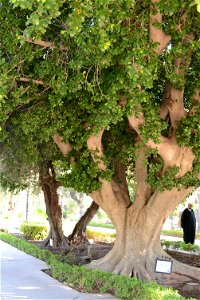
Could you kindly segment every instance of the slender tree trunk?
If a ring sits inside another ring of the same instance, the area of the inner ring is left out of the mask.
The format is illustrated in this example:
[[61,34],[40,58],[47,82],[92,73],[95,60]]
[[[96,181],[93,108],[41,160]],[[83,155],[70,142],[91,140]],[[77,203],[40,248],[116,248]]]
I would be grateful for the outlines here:
[[75,226],[72,233],[68,236],[69,241],[74,244],[78,244],[86,240],[86,227],[90,221],[91,221],[98,210],[100,206],[93,201],[92,203],[85,213],[80,219]]
[[55,173],[49,170],[53,168],[51,164],[47,164],[42,166],[40,170],[40,184],[44,194],[44,198],[46,206],[46,211],[48,218],[50,228],[48,236],[44,241],[44,246],[51,245],[54,247],[63,246],[67,246],[68,244],[67,238],[64,235],[62,228],[62,211],[60,206],[57,192],[58,184],[55,178]]

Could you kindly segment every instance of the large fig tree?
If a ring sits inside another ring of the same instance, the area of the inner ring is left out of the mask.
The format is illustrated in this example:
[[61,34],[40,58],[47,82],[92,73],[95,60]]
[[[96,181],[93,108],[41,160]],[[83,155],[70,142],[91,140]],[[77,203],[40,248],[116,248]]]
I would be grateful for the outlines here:
[[[31,0],[27,1],[11,0],[14,6],[4,0],[0,9],[1,23],[0,37],[1,41],[1,100],[3,129],[14,111],[21,116],[24,130],[27,134],[40,128],[40,135],[45,140],[52,138],[64,155],[64,160],[53,163],[63,170],[61,179],[65,185],[90,194],[94,201],[105,211],[116,227],[117,235],[113,248],[105,257],[90,264],[91,267],[148,280],[156,279],[157,275],[154,271],[156,258],[166,255],[160,246],[160,232],[164,222],[171,212],[199,183],[199,121],[200,117],[199,72],[200,63],[199,48],[199,14],[193,0],[153,0],[137,1],[129,0],[67,1],[59,0],[45,1]],[[193,278],[198,278],[199,270],[174,261],[172,273],[187,275]],[[134,176],[137,183],[134,201],[130,199],[128,184]]]

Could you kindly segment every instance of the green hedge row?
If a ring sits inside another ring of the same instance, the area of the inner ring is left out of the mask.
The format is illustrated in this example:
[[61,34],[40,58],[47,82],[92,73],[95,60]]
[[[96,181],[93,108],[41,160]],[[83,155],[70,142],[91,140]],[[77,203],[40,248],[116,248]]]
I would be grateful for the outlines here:
[[[183,231],[181,230],[167,230],[163,229],[161,232],[162,235],[172,236],[177,237],[181,237],[182,239],[183,235]],[[96,221],[91,221],[89,224],[89,226],[94,227],[104,228],[115,229],[113,224],[109,224],[94,222]],[[200,239],[200,233],[196,233],[196,239]]]
[[[162,230],[161,233],[163,235],[178,237],[181,237],[182,239],[183,235],[183,231],[181,230]],[[200,233],[196,233],[195,238],[199,240],[200,238]]]
[[103,272],[96,270],[89,270],[82,266],[80,267],[61,262],[59,255],[54,254],[48,250],[41,249],[34,245],[6,233],[0,233],[0,239],[29,254],[46,262],[50,266],[53,277],[77,290],[84,292],[103,293],[107,292],[112,294],[119,299],[130,300],[176,300],[185,299],[178,294],[178,292],[170,288],[163,287],[153,282],[145,282],[136,279],[109,273]]

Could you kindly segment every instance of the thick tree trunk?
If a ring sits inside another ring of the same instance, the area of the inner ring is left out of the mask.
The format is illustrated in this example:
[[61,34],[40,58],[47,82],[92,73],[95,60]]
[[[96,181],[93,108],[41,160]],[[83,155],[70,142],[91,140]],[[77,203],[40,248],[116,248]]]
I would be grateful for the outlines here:
[[40,184],[44,194],[44,198],[46,206],[46,211],[48,218],[50,228],[48,236],[44,241],[44,246],[50,245],[54,247],[62,246],[66,246],[68,245],[68,241],[66,237],[64,235],[62,228],[62,211],[59,202],[57,191],[58,185],[53,172],[50,173],[48,167],[44,168],[44,165],[40,172]]
[[72,233],[68,236],[69,241],[74,244],[78,244],[86,240],[86,227],[90,221],[91,221],[98,210],[100,206],[93,201],[92,203],[85,213],[80,219],[76,225],[75,226]]
[[[159,258],[167,257],[173,260],[173,267],[172,274],[167,276],[173,277],[175,273],[181,275],[187,276],[194,279],[200,278],[200,270],[196,268],[183,265],[173,259],[162,249],[160,241],[160,233],[163,225],[166,219],[174,208],[188,192],[184,191],[180,192],[175,189],[171,191],[160,192],[156,191],[150,196],[147,204],[143,203],[142,207],[138,205],[139,203],[137,198],[134,203],[128,207],[121,208],[118,200],[118,205],[115,205],[114,209],[110,210],[109,205],[109,201],[103,201],[104,207],[116,228],[117,234],[115,243],[111,251],[104,257],[96,261],[91,262],[88,266],[88,268],[95,268],[128,276],[133,276],[145,280],[157,280],[159,283],[160,274],[155,272],[155,267],[156,259]],[[102,190],[107,186],[103,184]],[[101,190],[101,196],[103,193]]]

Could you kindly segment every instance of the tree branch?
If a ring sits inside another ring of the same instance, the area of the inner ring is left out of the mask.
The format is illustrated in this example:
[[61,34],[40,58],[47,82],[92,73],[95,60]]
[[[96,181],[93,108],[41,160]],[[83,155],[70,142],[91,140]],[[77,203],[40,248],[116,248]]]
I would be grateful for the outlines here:
[[[164,172],[170,167],[176,166],[180,168],[180,169],[176,176],[178,178],[184,176],[187,172],[192,170],[192,167],[193,161],[195,157],[193,153],[191,148],[183,147],[182,148],[178,146],[175,136],[171,138],[167,138],[163,136],[160,136],[160,143],[156,143],[152,140],[150,138],[146,144],[146,146],[157,150],[159,154],[163,159],[165,163],[165,165],[163,171]],[[135,129],[138,134],[142,140],[142,137],[140,131],[139,126],[145,122],[144,116],[141,112],[139,117],[136,117],[134,113],[132,116],[128,117],[129,123],[133,129]]]
[[44,81],[40,80],[35,80],[30,78],[24,77],[20,77],[20,79],[19,80],[23,82],[32,82],[36,84],[43,85],[44,85]]
[[[172,127],[175,129],[177,128],[177,122],[184,118],[186,114],[186,112],[184,108],[184,87],[180,90],[179,90],[175,88],[171,85],[171,91],[169,87],[168,88],[168,92],[167,101],[165,101],[166,105],[167,105]],[[176,74],[185,77],[186,71],[188,68],[190,64],[191,60],[191,51],[186,50],[184,54],[184,56],[180,57],[175,60],[174,64],[176,67]],[[183,43],[183,44],[187,44],[194,40],[194,34],[189,34],[184,38]],[[183,17],[185,23],[185,21],[186,15],[184,13]]]
[[[55,45],[55,43],[47,41],[38,40],[34,40],[29,38],[24,38],[24,41],[28,43],[32,43],[40,46],[44,48],[57,48],[59,47]],[[59,46],[60,50],[66,51],[69,49],[63,45],[61,45]]]
[[148,174],[147,170],[147,166],[144,165],[144,161],[146,160],[145,151],[146,153],[147,147],[145,146],[141,149],[136,151],[136,155],[137,159],[136,160],[135,167],[136,173],[135,171],[136,176],[136,180],[137,184],[136,186],[135,201],[134,201],[137,207],[143,207],[147,202],[151,194],[151,187],[150,185],[146,183],[146,181]]
[[87,141],[87,145],[89,150],[90,150],[93,160],[97,163],[99,170],[105,170],[106,168],[106,167],[102,159],[103,155],[102,137],[104,130],[103,128],[98,135],[92,135]]
[[114,177],[111,183],[113,191],[118,201],[123,202],[125,203],[126,207],[129,207],[131,203],[128,188],[126,177],[126,173],[125,172],[126,170],[124,165],[120,163],[114,162]]
[[54,141],[57,145],[61,151],[64,156],[66,156],[72,149],[72,147],[70,143],[64,143],[62,142],[63,138],[62,137],[58,135],[55,135],[52,137]]
[[191,114],[195,113],[196,110],[198,106],[200,103],[200,90],[195,90],[195,93],[193,97],[195,101],[196,100],[198,104],[198,105],[194,104],[196,105],[192,106],[191,111],[190,109],[189,114]]
[[171,36],[165,34],[162,30],[155,27],[155,23],[160,23],[161,25],[163,21],[162,18],[162,14],[161,14],[159,9],[156,9],[157,11],[155,15],[153,11],[154,9],[155,11],[155,7],[154,3],[159,2],[159,0],[151,0],[151,8],[150,23],[149,27],[150,35],[150,41],[154,42],[159,43],[159,44],[156,49],[156,51],[159,55],[161,53],[171,39]]

